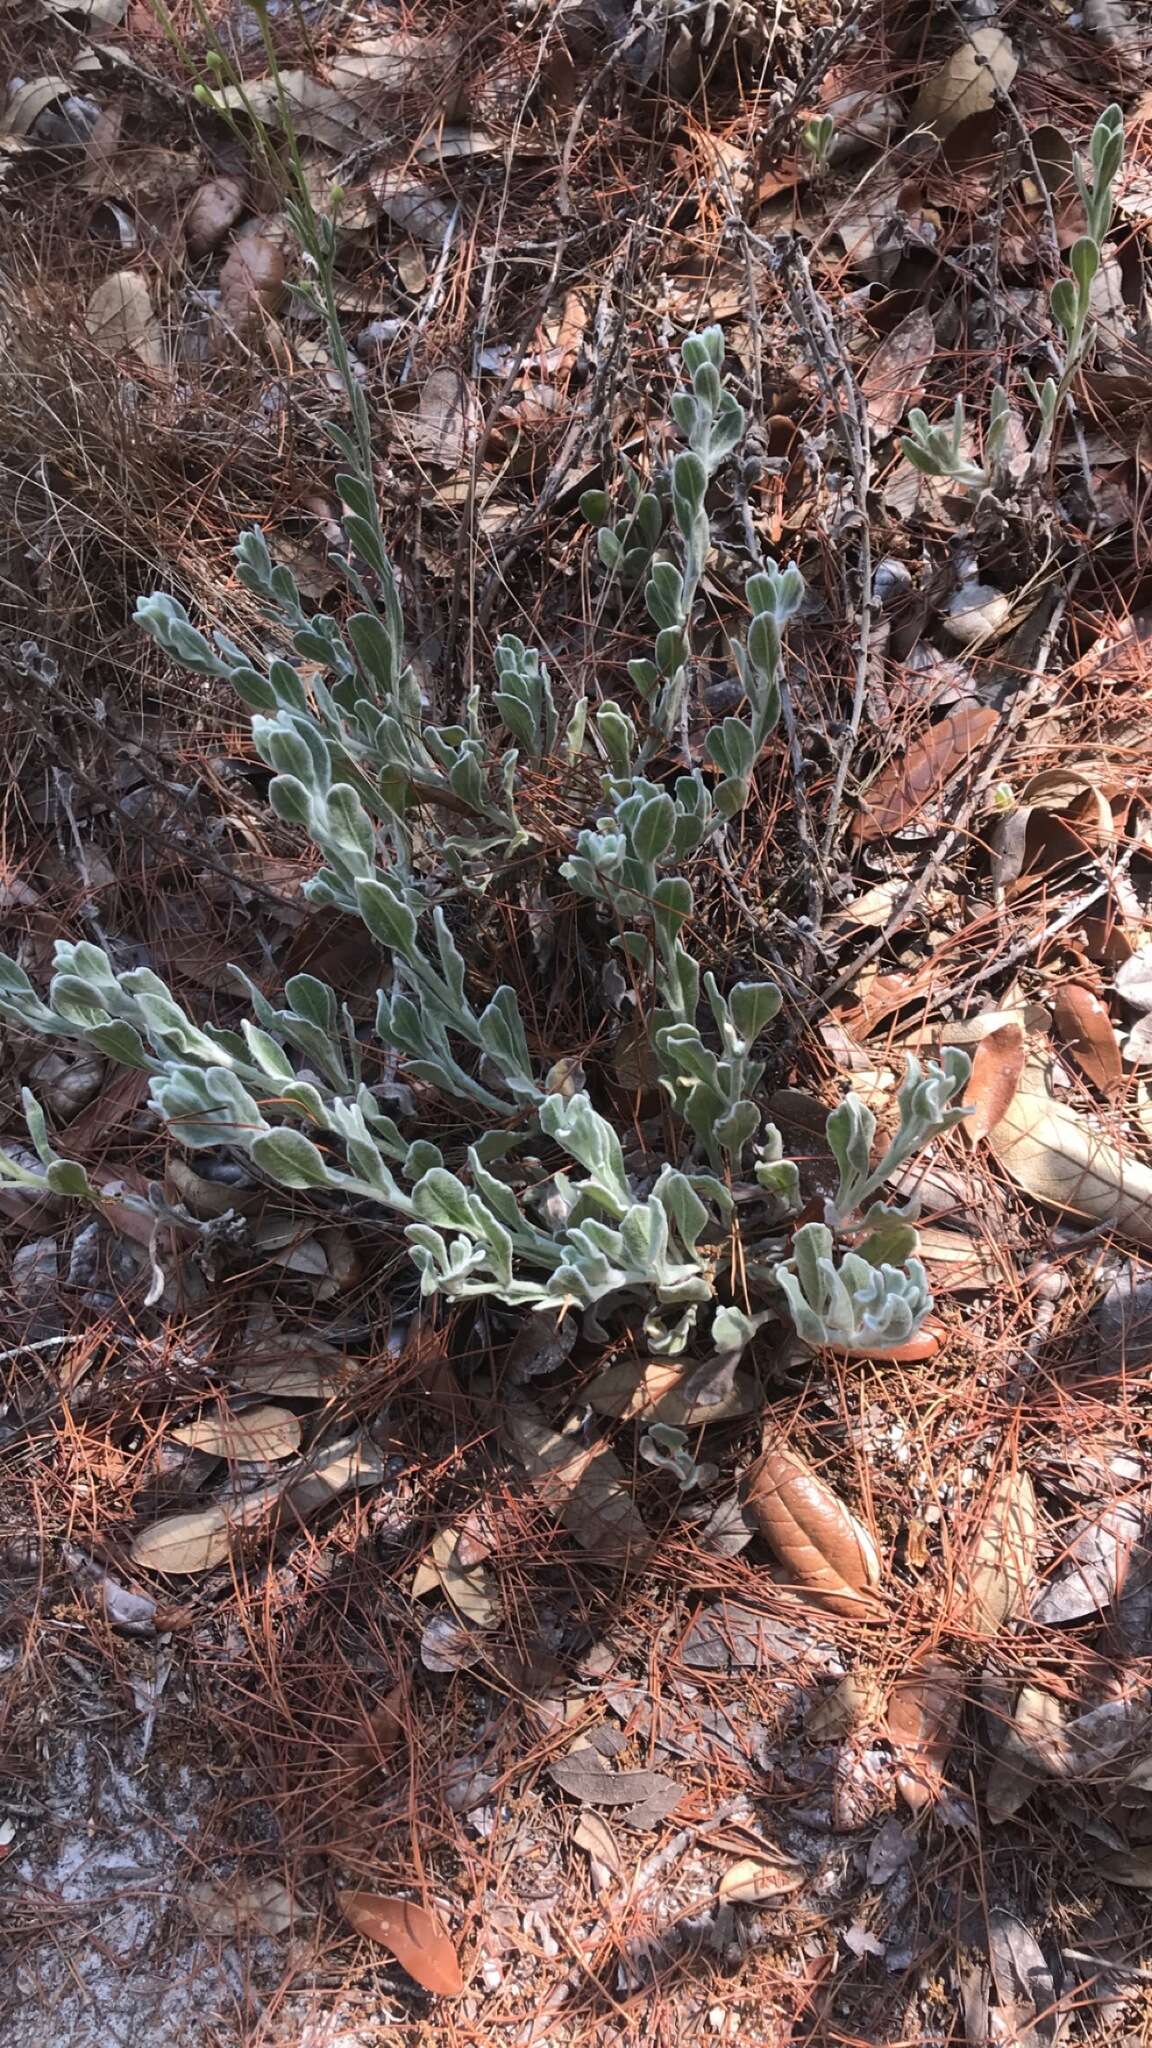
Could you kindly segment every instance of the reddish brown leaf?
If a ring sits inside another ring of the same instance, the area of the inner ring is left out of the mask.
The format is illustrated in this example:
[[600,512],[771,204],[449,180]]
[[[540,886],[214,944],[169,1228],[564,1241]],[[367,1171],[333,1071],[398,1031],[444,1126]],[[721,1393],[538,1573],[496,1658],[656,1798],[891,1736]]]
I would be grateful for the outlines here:
[[437,1915],[411,1901],[366,1892],[341,1890],[337,1895],[340,1907],[356,1932],[388,1949],[414,1981],[433,1994],[445,1997],[461,1995],[464,1985],[455,1948]]
[[1022,1024],[1009,1020],[977,1042],[964,1101],[974,1112],[965,1122],[964,1129],[972,1140],[983,1137],[1000,1122],[1016,1094],[1026,1057],[1026,1042]]
[[960,1609],[956,1618],[958,1626],[991,1635],[1023,1608],[1033,1574],[1037,1534],[1037,1504],[1032,1482],[1026,1472],[1005,1471],[997,1481],[987,1501],[974,1549],[972,1568],[967,1576]]
[[963,1701],[961,1669],[954,1661],[927,1649],[913,1658],[893,1687],[888,1706],[887,1725],[889,1738],[901,1758],[897,1770],[897,1786],[908,1805],[918,1811],[935,1798],[955,1737]]
[[189,252],[195,256],[203,255],[218,245],[237,221],[244,210],[246,198],[246,180],[241,176],[225,174],[204,183],[192,197],[184,221],[185,237]]
[[854,835],[860,843],[898,833],[917,820],[924,807],[988,739],[999,722],[998,712],[968,699],[928,729],[921,739],[881,770],[864,795],[861,810],[854,822]]
[[1093,992],[1081,983],[1070,981],[1058,987],[1053,996],[1053,1017],[1059,1037],[1088,1079],[1104,1094],[1110,1097],[1120,1094],[1124,1087],[1124,1076],[1118,1039],[1107,1008]]
[[752,1467],[746,1479],[746,1504],[777,1557],[791,1572],[808,1598],[832,1612],[857,1617],[878,1615],[882,1610],[873,1590],[881,1579],[881,1561],[870,1534],[804,1460],[780,1443],[770,1443]]

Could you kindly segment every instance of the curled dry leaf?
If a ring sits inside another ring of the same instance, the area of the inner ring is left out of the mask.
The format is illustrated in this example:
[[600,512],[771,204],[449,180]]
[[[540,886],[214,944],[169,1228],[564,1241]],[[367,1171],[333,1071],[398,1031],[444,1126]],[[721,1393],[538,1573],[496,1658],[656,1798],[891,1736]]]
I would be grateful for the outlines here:
[[593,1809],[582,1814],[574,1832],[574,1841],[613,1875],[622,1875],[625,1867],[624,1859],[612,1828],[604,1816]]
[[438,92],[445,115],[458,110],[463,74],[459,64],[460,44],[456,37],[442,30],[432,37],[393,30],[367,39],[337,56],[326,68],[326,78],[315,77],[302,69],[283,69],[280,74],[224,88],[213,96],[218,107],[277,126],[286,107],[294,131],[344,154],[370,141],[387,139],[394,128],[396,114],[382,103],[382,94],[417,90]]
[[1035,1936],[1013,1915],[1001,1909],[992,1911],[988,1917],[988,1953],[997,1994],[997,2030],[986,2038],[1012,2041],[1019,2048],[1042,2048],[1056,2040],[1057,1991],[1049,1965]]
[[645,1769],[610,1771],[597,1751],[587,1746],[574,1750],[548,1767],[548,1776],[563,1791],[584,1805],[595,1807],[647,1808],[651,1804],[659,1805],[665,1813],[671,1811],[683,1797],[681,1787],[666,1774]]
[[1124,1075],[1118,1039],[1106,1006],[1091,990],[1081,983],[1069,981],[1057,988],[1052,997],[1053,1019],[1059,1039],[1089,1080],[1106,1096],[1111,1098],[1124,1093]]
[[805,1882],[807,1874],[803,1867],[789,1858],[768,1861],[753,1857],[744,1857],[733,1863],[721,1878],[717,1888],[720,1898],[730,1903],[756,1903],[784,1896],[799,1889]]
[[475,397],[469,381],[456,370],[444,367],[432,371],[424,383],[417,412],[400,422],[404,440],[415,459],[455,472],[465,460],[476,429],[477,413]]
[[626,1421],[655,1419],[680,1428],[742,1418],[754,1412],[759,1398],[755,1384],[748,1375],[737,1375],[721,1401],[706,1403],[685,1393],[685,1383],[693,1376],[664,1360],[631,1358],[605,1368],[587,1388],[584,1396],[596,1413]]
[[947,59],[942,68],[924,84],[910,115],[911,128],[928,127],[942,140],[963,121],[994,108],[998,97],[1011,86],[1018,70],[1018,59],[1012,43],[1003,31],[990,25],[972,30]]
[[286,226],[279,216],[267,216],[252,223],[236,240],[221,268],[219,282],[221,313],[228,327],[236,334],[245,335],[263,316],[275,316],[284,302],[289,238]]
[[992,1634],[1023,1610],[1034,1570],[1037,1534],[1037,1507],[1034,1487],[1027,1472],[1006,1470],[995,1483],[986,1503],[975,1542],[972,1565],[966,1576],[955,1618],[956,1627],[982,1634]]
[[184,218],[185,239],[189,252],[194,256],[202,256],[218,246],[240,218],[245,208],[247,187],[245,178],[238,175],[224,174],[204,182],[192,197]]
[[64,76],[44,74],[17,86],[11,91],[0,115],[0,136],[20,138],[28,136],[42,113],[59,99],[67,97],[73,88]]
[[200,1510],[171,1516],[144,1529],[134,1538],[131,1548],[132,1561],[139,1566],[168,1575],[185,1576],[210,1570],[228,1557],[231,1549],[234,1527],[227,1508],[219,1504]]
[[992,847],[991,880],[998,903],[1023,873],[1044,872],[1066,861],[1081,859],[1086,850],[1100,850],[1116,842],[1117,828],[1108,791],[1116,786],[1105,764],[1041,770],[1024,784],[1014,808],[993,820],[989,835]]
[[895,327],[878,345],[861,379],[870,424],[875,433],[882,435],[892,432],[923,393],[927,372],[936,351],[936,336],[933,318],[926,308],[918,307]]
[[1111,1227],[1130,1242],[1152,1247],[1152,1169],[1122,1152],[1073,1109],[1055,1100],[1047,1090],[1047,1077],[1042,1069],[1028,1066],[1013,1100],[986,1137],[990,1150],[1014,1181],[1035,1199],[1055,1209]]
[[881,1560],[870,1534],[803,1458],[782,1444],[770,1441],[745,1478],[745,1501],[766,1540],[808,1599],[837,1614],[875,1617],[883,1610],[873,1591],[881,1579]]
[[932,1801],[940,1789],[944,1769],[954,1742],[963,1703],[963,1674],[959,1664],[931,1650],[914,1657],[892,1689],[888,1704],[887,1729],[889,1739],[898,1753],[897,1786],[907,1804],[917,1812]]
[[878,1681],[849,1672],[833,1689],[818,1700],[805,1719],[804,1732],[807,1739],[818,1744],[839,1742],[859,1728],[875,1723],[879,1719],[882,1702]]
[[293,1455],[300,1447],[301,1426],[297,1417],[288,1409],[266,1404],[237,1413],[219,1409],[171,1431],[172,1440],[210,1455],[234,1461],[272,1462]]
[[85,325],[92,340],[101,350],[111,355],[134,353],[149,369],[163,368],[165,361],[164,337],[155,313],[147,281],[133,270],[121,270],[106,278],[91,295],[85,312]]
[[464,1991],[464,1983],[454,1945],[437,1914],[408,1900],[359,1891],[339,1890],[338,1903],[354,1931],[386,1948],[418,1985],[436,1996],[455,1997]]
[[912,746],[881,770],[865,792],[852,828],[857,842],[864,843],[901,832],[919,821],[925,807],[990,737],[1000,721],[997,711],[968,699],[930,727]]
[[1009,1020],[979,1039],[972,1057],[972,1065],[963,1103],[973,1112],[962,1126],[971,1140],[985,1136],[1002,1118],[1016,1091],[1025,1065],[1026,1041],[1022,1026],[1017,1020]]
[[461,1555],[461,1531],[454,1527],[446,1527],[437,1532],[426,1558],[418,1568],[412,1587],[413,1598],[432,1590],[442,1590],[459,1616],[477,1628],[493,1628],[500,1619],[501,1605],[496,1586],[481,1562],[465,1562]]

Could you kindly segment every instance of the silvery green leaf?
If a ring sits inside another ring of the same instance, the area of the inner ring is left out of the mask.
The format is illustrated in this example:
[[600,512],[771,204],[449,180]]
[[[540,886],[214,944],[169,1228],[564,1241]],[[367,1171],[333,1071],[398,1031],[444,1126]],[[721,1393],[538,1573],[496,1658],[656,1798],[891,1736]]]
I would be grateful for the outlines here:
[[682,627],[677,624],[662,630],[657,634],[654,651],[657,665],[665,676],[673,675],[684,665],[689,655],[688,641]]
[[609,700],[600,707],[595,716],[595,724],[608,756],[614,774],[623,777],[629,776],[636,745],[636,731],[632,721],[613,700]]
[[653,564],[646,587],[645,596],[648,612],[654,623],[662,629],[677,628],[682,618],[685,593],[682,574],[672,562],[659,562]]
[[312,822],[312,808],[308,792],[303,783],[293,776],[276,776],[269,785],[268,800],[275,814],[284,822],[309,832]]
[[[628,661],[628,674],[635,687],[645,697],[650,697],[659,684],[660,674],[654,663],[648,659],[639,658]],[[616,772],[629,772],[625,769]]]
[[61,1158],[48,1165],[44,1176],[50,1191],[58,1195],[95,1201],[99,1198],[84,1167],[78,1162]]
[[699,407],[712,417],[718,412],[724,395],[718,368],[710,359],[699,363],[692,373],[692,388]]
[[178,1140],[192,1149],[231,1144],[246,1150],[256,1136],[269,1129],[256,1103],[231,1071],[217,1067],[204,1070],[187,1067],[170,1067],[165,1073],[153,1076],[150,1086],[151,1101]]
[[1088,236],[1082,236],[1074,242],[1069,253],[1069,264],[1081,294],[1086,298],[1100,266],[1100,251],[1095,240]]
[[681,359],[687,374],[692,375],[703,366],[710,363],[718,370],[723,365],[725,345],[723,331],[718,325],[714,324],[686,337],[681,347]]
[[546,1097],[539,1111],[539,1120],[542,1131],[588,1171],[597,1187],[618,1215],[622,1215],[632,1203],[632,1193],[625,1170],[620,1140],[611,1125],[594,1110],[586,1094],[578,1093],[570,1097],[554,1094]]
[[876,1127],[875,1115],[859,1098],[850,1092],[826,1120],[826,1136],[840,1171],[840,1185],[836,1200],[837,1213],[845,1214],[861,1197],[858,1191],[866,1184],[870,1172],[871,1149]]
[[286,980],[284,991],[294,1013],[330,1036],[335,1035],[337,1024],[336,998],[331,988],[317,978],[307,974],[298,974]]
[[917,1253],[920,1235],[904,1214],[881,1203],[871,1205],[860,1221],[866,1235],[856,1244],[857,1255],[873,1266],[902,1266]]
[[430,1171],[443,1166],[443,1158],[438,1148],[427,1140],[417,1139],[412,1142],[404,1153],[402,1164],[405,1177],[414,1182]]
[[737,1100],[731,1104],[722,1116],[717,1119],[713,1127],[712,1135],[714,1142],[738,1160],[744,1145],[752,1138],[760,1123],[760,1113],[755,1104],[748,1100]]
[[250,1143],[249,1154],[254,1164],[280,1185],[295,1189],[319,1188],[331,1185],[333,1176],[320,1150],[303,1134],[287,1128],[278,1128],[258,1133]]
[[1068,279],[1060,279],[1052,288],[1050,294],[1050,305],[1051,311],[1067,339],[1071,338],[1077,325],[1078,305],[1076,288]]
[[268,1034],[245,1019],[242,1023],[243,1036],[254,1063],[273,1080],[292,1083],[295,1079],[295,1071],[281,1048]]
[[144,1071],[152,1070],[157,1063],[148,1053],[139,1034],[129,1023],[120,1020],[89,1026],[85,1034],[88,1043],[120,1065]]
[[214,677],[227,678],[230,669],[213,651],[205,636],[193,627],[183,606],[166,594],[155,593],[137,600],[133,618],[163,649],[192,671]]
[[713,728],[706,734],[705,745],[708,755],[727,777],[748,781],[754,767],[757,751],[751,730],[743,721],[730,716],[718,727]]
[[671,797],[662,792],[648,799],[641,808],[631,832],[632,847],[636,857],[645,863],[654,864],[666,853],[671,845],[675,821],[675,808]]
[[780,990],[770,982],[738,982],[729,992],[727,1000],[735,1027],[743,1043],[750,1048],[779,1014],[782,1001]]
[[530,1057],[523,1025],[514,991],[504,985],[496,993],[479,1018],[480,1041],[485,1051],[498,1067],[505,1078],[519,1092],[527,1092],[534,1096],[539,1092],[532,1078]]
[[598,529],[596,537],[597,552],[602,565],[612,572],[619,567],[623,554],[622,545],[613,530],[605,525]]
[[591,489],[582,493],[578,502],[581,513],[588,523],[595,526],[601,524],[608,518],[610,507],[607,493],[601,489]]
[[691,392],[682,391],[673,394],[670,400],[670,410],[676,425],[687,442],[694,445],[707,421]]
[[711,1342],[720,1354],[742,1353],[755,1334],[764,1316],[752,1317],[732,1306],[725,1306],[718,1309],[714,1315],[711,1330]]
[[409,962],[417,952],[417,925],[415,916],[389,883],[378,879],[357,881],[355,890],[357,907],[364,923],[373,937]]
[[691,1252],[709,1221],[707,1208],[686,1176],[665,1163],[653,1188],[653,1197],[661,1202],[685,1249]]
[[756,1181],[765,1192],[775,1198],[775,1213],[782,1217],[794,1214],[800,1206],[800,1188],[798,1168],[793,1161],[779,1160],[757,1161],[754,1169]]

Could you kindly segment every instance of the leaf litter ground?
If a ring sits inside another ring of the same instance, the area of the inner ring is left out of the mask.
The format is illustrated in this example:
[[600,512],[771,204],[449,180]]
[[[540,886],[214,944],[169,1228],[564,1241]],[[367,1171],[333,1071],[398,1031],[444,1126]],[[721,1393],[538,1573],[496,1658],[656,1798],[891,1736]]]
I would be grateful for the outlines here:
[[[704,942],[718,963],[776,972],[787,994],[772,1106],[815,1200],[824,1191],[823,1114],[848,1080],[885,1121],[905,1054],[960,1044],[975,1054],[971,1121],[918,1176],[936,1320],[911,1351],[861,1365],[768,1332],[707,1420],[665,1370],[576,1337],[527,1351],[507,1322],[421,1322],[402,1258],[377,1228],[164,1158],[134,1075],[6,1042],[0,1082],[14,1144],[24,1081],[103,1191],[96,1221],[5,1195],[3,1842],[18,2043],[614,2042],[982,2042],[1145,2038],[1152,1850],[1147,1422],[1152,1333],[1147,617],[1148,26],[1132,6],[821,10],[687,9],[659,23],[601,4],[400,16],[273,8],[270,32],[318,201],[340,180],[340,298],[378,428],[381,487],[425,687],[467,689],[502,628],[541,642],[567,683],[619,689],[635,623],[606,600],[575,505],[614,449],[647,466],[682,333],[718,320],[757,427],[723,522],[731,549],[798,559],[814,595],[793,639],[784,723],[734,868],[714,873]],[[213,13],[212,33],[246,84],[213,119],[190,92],[209,17],[132,0],[19,1],[6,18],[0,179],[5,231],[4,940],[40,979],[56,936],[90,936],[163,973],[191,1005],[227,1005],[229,959],[266,986],[311,968],[366,1015],[378,974],[356,929],[308,909],[301,845],[271,822],[232,707],[166,670],[128,623],[136,591],[161,583],[242,633],[257,623],[229,572],[235,530],[259,519],[321,606],[339,533],[321,424],[334,403],[325,339],[299,304],[274,170],[281,114],[256,13]],[[1022,367],[1043,371],[1049,287],[1080,228],[1070,154],[1111,100],[1125,107],[1129,147],[1094,301],[1096,342],[1041,474]],[[478,912],[473,953],[516,981],[545,1039],[580,998],[562,906],[526,893]],[[943,420],[961,395],[975,463],[994,381],[1012,395],[1010,487],[982,494],[915,470],[897,437],[911,407]],[[627,1018],[587,1055],[621,1113],[640,1113],[649,1079]],[[638,1447],[652,1424],[688,1428],[700,1481],[689,1491]],[[159,1177],[189,1220],[150,1244],[121,1198]],[[821,109],[834,115],[826,164],[800,138]],[[720,548],[704,597],[720,626],[728,566]],[[563,838],[562,792],[541,782],[538,811]]]

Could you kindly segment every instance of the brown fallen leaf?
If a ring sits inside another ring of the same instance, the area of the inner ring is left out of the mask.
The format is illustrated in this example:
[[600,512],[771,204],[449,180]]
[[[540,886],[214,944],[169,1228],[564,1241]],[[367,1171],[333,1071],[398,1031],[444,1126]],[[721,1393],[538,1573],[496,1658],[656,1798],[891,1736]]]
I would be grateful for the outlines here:
[[973,1054],[971,1071],[963,1100],[972,1113],[962,1127],[971,1141],[983,1137],[1001,1120],[1018,1087],[1025,1063],[1027,1046],[1023,1027],[1017,1020],[1009,1020],[979,1039]]
[[548,1776],[560,1789],[586,1806],[631,1809],[621,1815],[626,1824],[656,1825],[679,1805],[684,1790],[664,1773],[643,1769],[610,1772],[597,1751],[588,1746],[574,1750],[548,1767]]
[[982,1242],[958,1228],[942,1225],[919,1223],[917,1227],[919,1240],[918,1255],[925,1266],[935,1295],[945,1293],[984,1292],[1004,1285],[1004,1272],[993,1245]]
[[998,2027],[985,2038],[1011,2041],[1015,2048],[1044,2048],[1056,2039],[1055,2009],[1059,2001],[1051,1970],[1037,1939],[1021,1921],[1003,1909],[995,1909],[988,1914],[987,1930],[988,1952],[997,1994]]
[[1059,1039],[1089,1080],[1107,1097],[1112,1099],[1124,1092],[1125,1081],[1118,1038],[1106,1006],[1093,991],[1081,983],[1070,981],[1058,986],[1052,997],[1053,1019]]
[[265,316],[275,316],[285,300],[287,261],[290,234],[281,216],[266,216],[251,223],[236,239],[219,272],[220,311],[228,330],[243,337]]
[[719,1401],[708,1403],[686,1396],[683,1386],[693,1378],[691,1372],[662,1360],[628,1358],[603,1370],[584,1391],[584,1397],[596,1413],[624,1420],[658,1420],[677,1427],[689,1427],[741,1418],[755,1412],[759,1397],[755,1384],[748,1375],[736,1375],[728,1392]]
[[881,1580],[881,1561],[870,1534],[805,1460],[782,1444],[770,1441],[746,1476],[744,1491],[747,1506],[778,1559],[792,1574],[806,1598],[834,1613],[874,1618],[884,1611],[873,1590]]
[[935,322],[926,307],[918,307],[879,342],[861,379],[870,425],[877,435],[891,433],[923,393],[928,370],[936,351]]
[[1152,1845],[1144,1845],[1133,1849],[1114,1852],[1097,1859],[1096,1868],[1100,1874],[1111,1882],[1143,1890],[1152,1890]]
[[461,1531],[452,1525],[437,1531],[426,1557],[417,1569],[411,1590],[415,1599],[432,1590],[441,1590],[461,1618],[478,1628],[493,1628],[501,1617],[501,1603],[495,1582],[480,1561],[464,1560],[461,1555]]
[[60,74],[44,74],[16,86],[9,95],[0,114],[0,136],[19,138],[27,136],[34,127],[41,114],[58,100],[66,97],[73,91],[70,82]]
[[1067,1768],[1068,1756],[1063,1707],[1054,1694],[1027,1684],[1020,1689],[1010,1721],[1003,1727],[996,1757],[989,1774],[985,1795],[989,1820],[998,1826],[1016,1813],[1043,1779],[1062,1776]]
[[923,86],[910,115],[910,129],[927,127],[943,140],[961,123],[974,115],[991,111],[996,106],[998,94],[1006,92],[1016,76],[1019,61],[1011,41],[1000,28],[986,26],[972,29],[940,68]]
[[1026,1472],[1005,1470],[996,1481],[984,1507],[970,1563],[954,1618],[956,1628],[991,1635],[1024,1608],[1034,1569],[1037,1537],[1037,1505],[1033,1483]]
[[279,74],[224,88],[212,96],[219,107],[271,125],[280,125],[285,107],[296,132],[344,154],[369,142],[392,138],[396,110],[387,108],[383,95],[417,90],[439,99],[445,117],[459,110],[466,74],[460,63],[460,39],[442,29],[433,37],[392,30],[370,37],[339,54],[327,67],[324,79],[298,68],[285,68]]
[[163,369],[166,359],[163,331],[156,317],[148,284],[140,274],[130,269],[115,272],[95,289],[88,301],[85,313],[85,325],[92,340],[103,352],[115,356],[127,353],[135,354],[149,369]]
[[519,1402],[509,1407],[505,1428],[506,1442],[525,1469],[538,1499],[589,1552],[624,1563],[642,1558],[651,1546],[651,1539],[627,1487],[622,1463],[607,1446],[582,1446],[550,1430],[530,1404]]
[[928,1649],[914,1657],[894,1685],[888,1702],[887,1733],[898,1754],[897,1787],[908,1805],[917,1812],[932,1801],[940,1789],[944,1768],[954,1743],[963,1704],[963,1671],[954,1661]]
[[234,1525],[225,1506],[217,1504],[207,1508],[168,1517],[138,1533],[131,1545],[132,1561],[142,1567],[169,1575],[191,1575],[210,1570],[229,1556],[233,1539]]
[[786,1857],[770,1861],[754,1857],[742,1857],[730,1866],[720,1879],[717,1889],[720,1898],[730,1903],[756,1903],[786,1895],[799,1889],[806,1881],[807,1873],[801,1865]]
[[1044,1626],[1063,1625],[1107,1608],[1119,1597],[1133,1572],[1147,1573],[1151,1555],[1143,1543],[1144,1514],[1136,1502],[1120,1500],[1110,1503],[1095,1515],[1080,1522],[1064,1546],[1062,1562],[1040,1590],[1032,1606],[1032,1618]]
[[1045,1205],[1110,1227],[1129,1242],[1152,1247],[1152,1169],[1119,1150],[1074,1109],[1055,1100],[1048,1091],[1045,1070],[1028,1065],[1017,1093],[985,1140],[996,1159],[1023,1190]]
[[289,1410],[268,1403],[240,1412],[218,1409],[169,1432],[173,1440],[210,1455],[230,1460],[271,1462],[291,1456],[300,1448],[301,1426],[297,1417]]
[[902,754],[880,771],[863,794],[860,810],[853,822],[853,835],[859,843],[897,834],[918,821],[925,807],[990,737],[1000,721],[997,711],[967,699],[934,724]]
[[471,385],[458,371],[445,367],[432,371],[422,387],[418,410],[398,422],[404,443],[416,459],[450,471],[457,471],[466,459],[476,428],[477,408]]
[[455,1948],[441,1920],[434,1912],[402,1898],[383,1896],[368,1892],[341,1890],[336,1894],[341,1910],[356,1932],[388,1949],[412,1979],[431,1994],[444,1997],[458,1997],[465,1988]]
[[244,212],[248,185],[244,177],[232,174],[224,174],[204,182],[194,194],[184,215],[184,232],[188,251],[194,256],[202,256],[218,246]]

